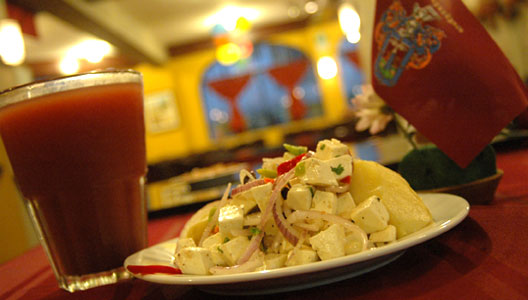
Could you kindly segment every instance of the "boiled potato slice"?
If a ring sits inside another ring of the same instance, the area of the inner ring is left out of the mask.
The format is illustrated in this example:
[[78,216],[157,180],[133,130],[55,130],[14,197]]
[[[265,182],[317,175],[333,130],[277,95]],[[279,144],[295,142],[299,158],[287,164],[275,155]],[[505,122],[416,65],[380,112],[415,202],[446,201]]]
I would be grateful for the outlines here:
[[357,205],[358,204],[374,195],[379,197],[389,213],[390,218],[388,223],[395,226],[397,230],[397,236],[400,238],[419,230],[432,222],[432,217],[430,212],[416,192],[412,189],[405,179],[392,170],[376,162],[360,160],[353,160],[353,171],[350,183],[350,192]]

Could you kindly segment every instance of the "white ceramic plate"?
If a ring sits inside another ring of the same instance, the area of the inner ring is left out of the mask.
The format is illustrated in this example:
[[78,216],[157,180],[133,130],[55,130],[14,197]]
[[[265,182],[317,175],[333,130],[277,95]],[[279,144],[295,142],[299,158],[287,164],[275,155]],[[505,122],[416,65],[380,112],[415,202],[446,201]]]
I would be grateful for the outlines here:
[[[381,267],[393,261],[403,254],[406,249],[431,239],[451,229],[461,222],[467,215],[469,211],[469,203],[461,197],[448,194],[420,194],[424,202],[430,210],[435,223],[396,242],[383,247],[347,256],[325,261],[321,261],[300,266],[288,267],[266,271],[226,275],[182,275],[152,274],[146,275],[134,274],[134,276],[143,280],[162,284],[183,285],[194,285],[205,291],[218,294],[243,295],[268,294],[302,289],[335,282],[357,276]],[[177,239],[173,239],[145,249],[130,256],[126,259],[124,265],[172,265],[174,251]]]

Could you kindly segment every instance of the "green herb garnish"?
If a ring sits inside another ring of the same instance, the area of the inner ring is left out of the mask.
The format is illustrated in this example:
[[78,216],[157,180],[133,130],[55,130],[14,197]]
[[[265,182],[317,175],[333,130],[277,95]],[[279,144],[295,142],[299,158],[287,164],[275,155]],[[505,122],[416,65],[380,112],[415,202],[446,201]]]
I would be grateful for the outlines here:
[[295,176],[299,177],[305,174],[305,162],[301,162],[297,164],[295,168]]
[[304,146],[300,146],[292,145],[284,143],[283,146],[286,150],[288,152],[296,156],[300,155],[307,152],[308,150],[308,148]]
[[226,243],[230,241],[231,240],[227,237],[225,237],[223,243]]
[[325,144],[322,144],[319,149],[322,150],[324,150],[326,146]]
[[344,171],[344,167],[340,164],[338,166],[334,168],[335,167],[331,167],[331,170],[338,175],[339,175]]
[[261,233],[261,230],[256,227],[252,227],[250,230],[252,234],[253,235],[257,235]]
[[277,171],[268,169],[257,169],[257,173],[266,178],[276,178],[278,176]]
[[217,249],[219,252],[223,254],[224,253],[222,249],[218,246]]

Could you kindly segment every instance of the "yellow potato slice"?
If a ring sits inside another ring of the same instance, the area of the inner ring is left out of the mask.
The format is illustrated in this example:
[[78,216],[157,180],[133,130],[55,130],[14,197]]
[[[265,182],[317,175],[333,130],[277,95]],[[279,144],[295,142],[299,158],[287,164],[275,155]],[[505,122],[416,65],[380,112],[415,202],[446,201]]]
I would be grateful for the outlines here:
[[350,192],[357,205],[373,195],[380,197],[388,212],[390,217],[389,223],[395,226],[397,230],[397,237],[400,238],[417,231],[430,224],[433,220],[430,212],[416,192],[410,186],[407,181],[396,172],[376,162],[360,160],[353,160],[353,171],[350,183]]

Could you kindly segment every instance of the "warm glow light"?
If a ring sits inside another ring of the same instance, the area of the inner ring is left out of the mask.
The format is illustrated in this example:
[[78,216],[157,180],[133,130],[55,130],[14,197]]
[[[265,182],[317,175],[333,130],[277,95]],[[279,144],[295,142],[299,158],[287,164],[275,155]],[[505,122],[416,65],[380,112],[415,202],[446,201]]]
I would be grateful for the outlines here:
[[66,75],[73,74],[79,71],[80,66],[77,58],[73,56],[68,55],[62,59],[59,65],[59,66],[61,73],[65,74]]
[[0,21],[0,55],[2,60],[6,65],[10,65],[14,66],[19,65],[24,61],[25,57],[25,50],[24,41],[20,27],[17,21],[12,19],[4,19]]
[[313,1],[310,1],[306,3],[304,7],[305,11],[309,14],[313,14],[317,12],[319,9],[319,7],[317,3]]
[[351,43],[355,43],[359,42],[361,36],[360,33],[360,23],[361,25],[360,17],[356,10],[348,3],[344,3],[339,7],[338,14],[338,18],[340,26],[347,39]]
[[222,25],[227,31],[231,31],[235,30],[238,21],[241,17],[245,18],[249,22],[256,20],[259,16],[259,11],[254,9],[249,8],[245,8],[234,6],[227,6],[215,13],[214,15],[210,16],[204,20],[204,26],[209,28],[218,24]]
[[361,36],[360,32],[350,32],[352,33],[347,33],[346,36],[348,42],[353,44],[358,43],[361,37]]
[[337,74],[337,66],[336,61],[332,58],[328,56],[325,56],[320,58],[317,63],[317,69],[319,76],[323,79],[329,79],[334,78]]
[[222,64],[223,65],[231,65],[238,61],[241,57],[241,50],[239,46],[237,44],[233,43],[226,43],[226,44],[219,46],[216,51],[216,55],[218,62]]
[[69,50],[68,56],[75,57],[81,59],[85,59],[91,63],[97,63],[101,61],[105,56],[109,54],[111,50],[111,46],[108,42],[101,40],[90,39],[92,40],[86,40],[76,45]]

